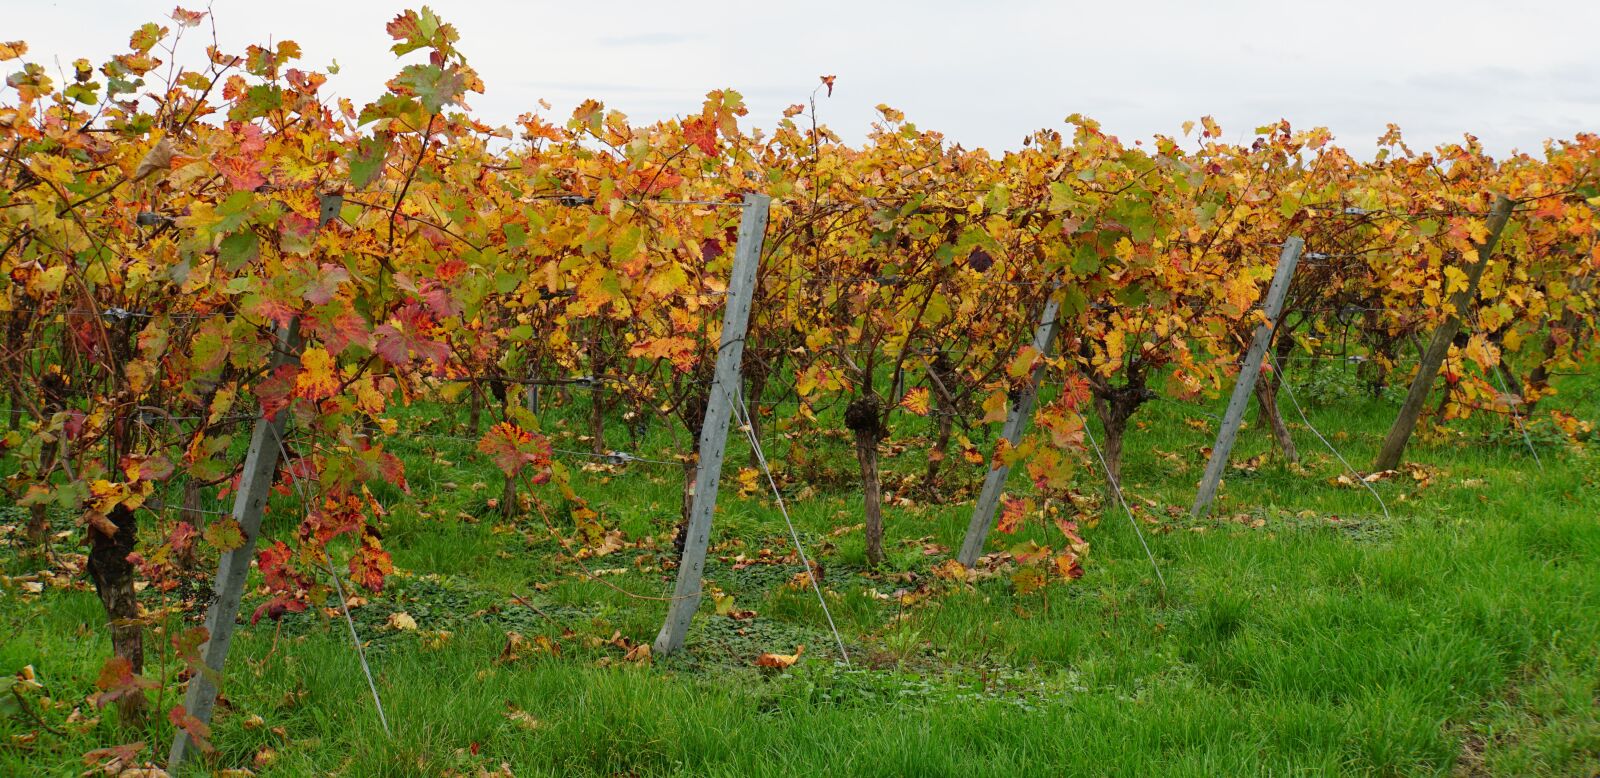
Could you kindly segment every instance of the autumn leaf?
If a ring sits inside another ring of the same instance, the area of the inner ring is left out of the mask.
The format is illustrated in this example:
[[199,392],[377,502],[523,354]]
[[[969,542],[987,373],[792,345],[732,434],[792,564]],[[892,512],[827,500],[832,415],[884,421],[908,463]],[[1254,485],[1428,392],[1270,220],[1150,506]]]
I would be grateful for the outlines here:
[[400,631],[414,631],[418,629],[418,624],[414,618],[404,611],[399,611],[390,614],[385,623],[389,628]]
[[1060,577],[1070,580],[1076,580],[1083,577],[1084,571],[1079,562],[1078,555],[1068,552],[1054,557],[1054,566],[1057,573]]
[[931,572],[938,578],[946,580],[959,581],[967,581],[969,570],[960,561],[953,559],[948,559],[933,567]]
[[1013,534],[1020,529],[1029,508],[1029,501],[1019,498],[1008,498],[1002,500],[1002,508],[996,526],[997,531],[1007,534]]
[[754,665],[760,668],[778,670],[786,669],[793,666],[804,652],[805,646],[802,644],[797,646],[795,653],[790,655],[786,655],[770,653],[763,653],[757,659]]
[[184,9],[176,6],[170,15],[172,19],[184,27],[194,27],[199,25],[207,15],[207,12],[197,12]]
[[738,477],[740,489],[740,495],[746,497],[752,496],[760,490],[759,475],[759,471],[753,468],[741,468]]
[[312,400],[321,400],[332,396],[338,392],[340,383],[334,358],[324,349],[319,347],[309,347],[301,354],[301,369],[295,379],[295,395]]
[[142,694],[144,690],[158,688],[159,682],[134,674],[130,660],[121,656],[111,656],[102,666],[94,686],[101,691],[90,698],[96,707],[103,707],[121,698],[135,694]]
[[358,584],[372,592],[381,591],[386,577],[394,571],[392,560],[388,552],[381,548],[375,535],[370,530],[362,537],[362,544],[350,558],[348,567],[351,578]]
[[187,734],[192,742],[204,753],[210,753],[215,749],[210,742],[211,730],[209,726],[198,718],[188,713],[183,705],[176,705],[169,711],[168,720],[177,729]]
[[1037,567],[1028,566],[1017,569],[1011,576],[1011,580],[1018,595],[1025,596],[1041,589],[1045,586],[1046,580],[1042,572]]
[[490,457],[506,476],[513,476],[529,466],[546,470],[535,477],[537,483],[548,479],[548,468],[552,451],[547,439],[525,430],[511,422],[501,422],[490,428],[478,443],[478,450]]
[[169,136],[163,136],[146,154],[136,166],[132,179],[136,181],[144,179],[154,173],[169,169],[175,152],[174,146]]
[[920,416],[928,415],[930,408],[930,391],[925,387],[916,387],[906,392],[898,406],[913,414]]
[[143,741],[130,743],[91,750],[83,754],[82,759],[85,765],[96,769],[92,772],[108,775],[128,776],[133,773],[130,769],[147,749],[147,744]]
[[400,42],[390,48],[397,55],[403,55],[420,48],[433,48],[443,53],[451,52],[453,43],[459,40],[459,34],[452,25],[445,23],[428,7],[424,6],[418,11],[408,9],[397,16],[386,25],[386,30],[392,38]]
[[648,643],[639,643],[628,650],[624,656],[624,661],[645,664],[650,664],[652,659],[652,646]]
[[996,391],[987,396],[982,404],[984,415],[981,419],[981,423],[993,423],[1006,421],[1011,407],[1010,399],[1005,391]]
[[1041,355],[1039,351],[1030,344],[1021,348],[1016,356],[1007,368],[1008,375],[1014,379],[1020,379],[1026,375],[1028,375]]
[[685,139],[700,149],[706,156],[718,156],[717,129],[715,123],[703,117],[693,117],[683,121],[683,132]]
[[240,524],[230,516],[223,516],[208,523],[202,534],[207,543],[222,553],[230,552],[243,546],[246,541]]

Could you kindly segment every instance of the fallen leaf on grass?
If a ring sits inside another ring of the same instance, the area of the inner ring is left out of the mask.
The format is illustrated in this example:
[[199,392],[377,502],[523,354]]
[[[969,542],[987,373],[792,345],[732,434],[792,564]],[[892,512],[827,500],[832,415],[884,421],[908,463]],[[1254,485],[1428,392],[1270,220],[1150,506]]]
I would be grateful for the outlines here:
[[531,714],[509,703],[508,704],[509,711],[504,716],[510,721],[519,728],[528,731],[534,730],[542,726],[542,722]]
[[763,653],[757,658],[755,665],[761,668],[782,670],[793,666],[804,652],[804,645],[800,644],[793,655],[786,655],[770,653]]

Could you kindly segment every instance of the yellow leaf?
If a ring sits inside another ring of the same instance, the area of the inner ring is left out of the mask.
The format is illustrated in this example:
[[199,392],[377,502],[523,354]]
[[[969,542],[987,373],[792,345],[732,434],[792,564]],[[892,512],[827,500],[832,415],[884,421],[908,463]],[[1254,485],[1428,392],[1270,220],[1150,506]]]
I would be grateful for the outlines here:
[[1004,391],[997,391],[986,398],[982,406],[985,413],[984,417],[980,420],[982,423],[1005,422],[1010,406],[1009,398]]
[[663,296],[682,291],[688,283],[687,275],[681,266],[673,262],[668,262],[665,266],[652,273],[646,284],[647,290],[653,294]]
[[142,394],[151,386],[151,377],[155,366],[147,360],[132,360],[126,364],[124,368],[129,391],[136,395]]
[[236,387],[231,384],[219,389],[214,395],[208,411],[208,423],[213,424],[220,420],[225,413],[231,408],[236,394]]
[[750,496],[756,493],[759,489],[759,473],[756,469],[747,467],[741,469],[738,475],[741,496]]
[[417,631],[418,625],[414,618],[402,611],[391,614],[386,622],[389,627],[393,629],[405,631]]
[[759,656],[755,663],[757,667],[773,669],[785,669],[794,665],[803,653],[805,645],[801,644],[797,646],[795,653],[791,655],[785,655],[769,653],[764,653]]
[[930,391],[925,387],[918,387],[910,390],[906,393],[899,404],[901,408],[911,413],[921,416],[926,416],[930,409]]
[[299,396],[314,400],[324,399],[337,393],[339,389],[339,381],[332,356],[325,350],[319,347],[312,347],[305,350],[301,358],[301,371],[297,376],[295,393]]
[[947,580],[965,581],[968,577],[966,568],[959,560],[949,559],[933,567],[932,572],[936,577]]
[[46,295],[58,293],[63,285],[67,274],[67,268],[63,265],[57,265],[46,269],[33,278],[30,283],[31,291],[36,295]]
[[1015,379],[1019,379],[1028,373],[1033,367],[1040,355],[1038,350],[1031,345],[1023,347],[1009,365],[1007,371],[1009,376]]

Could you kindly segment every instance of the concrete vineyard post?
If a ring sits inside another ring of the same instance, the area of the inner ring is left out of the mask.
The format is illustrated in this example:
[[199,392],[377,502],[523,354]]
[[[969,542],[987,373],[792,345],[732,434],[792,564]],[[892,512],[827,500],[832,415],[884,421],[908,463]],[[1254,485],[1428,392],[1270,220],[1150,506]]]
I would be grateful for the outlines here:
[[680,649],[701,599],[703,571],[715,507],[719,477],[724,458],[729,423],[733,413],[733,395],[741,380],[741,365],[744,340],[755,289],[755,283],[770,207],[770,198],[764,195],[746,194],[731,275],[729,281],[720,344],[699,441],[695,491],[673,595],[665,621],[653,645],[654,654],[665,655]]

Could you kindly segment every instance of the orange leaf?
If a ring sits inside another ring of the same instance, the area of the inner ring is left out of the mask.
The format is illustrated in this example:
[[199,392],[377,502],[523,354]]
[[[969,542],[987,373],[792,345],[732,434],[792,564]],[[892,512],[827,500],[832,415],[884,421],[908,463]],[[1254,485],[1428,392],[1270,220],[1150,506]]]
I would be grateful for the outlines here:
[[757,667],[773,669],[786,669],[794,665],[803,653],[805,645],[801,644],[797,646],[795,653],[791,655],[785,655],[769,653],[764,653],[759,656],[755,663]]
[[899,404],[901,408],[911,413],[921,416],[928,415],[930,408],[930,391],[925,387],[919,387],[910,390],[906,393]]
[[338,392],[340,384],[333,358],[327,351],[319,347],[306,348],[301,357],[301,370],[295,380],[295,394],[300,397],[313,400],[327,399]]

